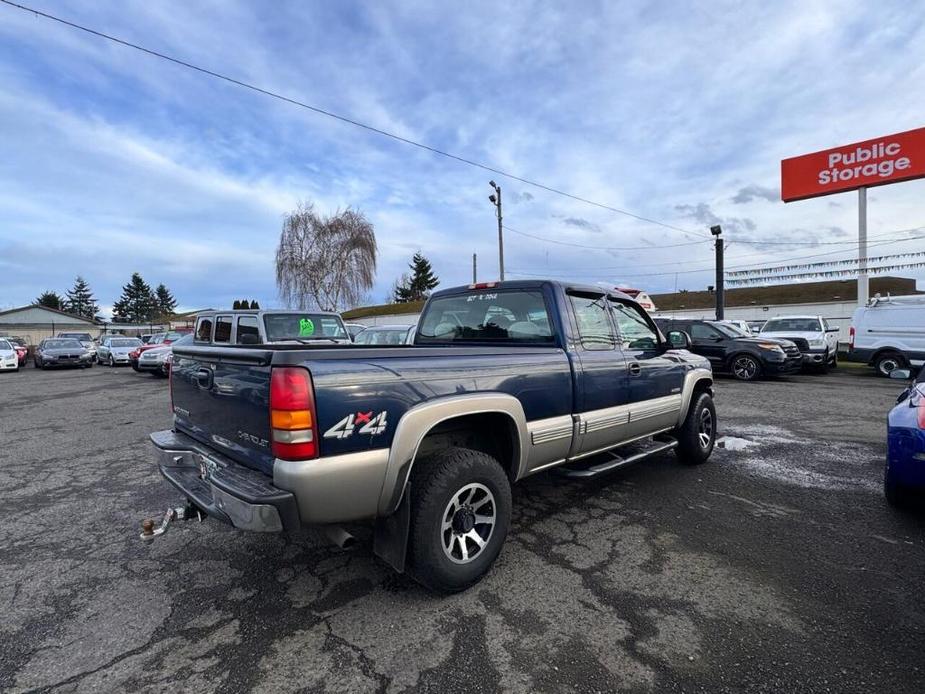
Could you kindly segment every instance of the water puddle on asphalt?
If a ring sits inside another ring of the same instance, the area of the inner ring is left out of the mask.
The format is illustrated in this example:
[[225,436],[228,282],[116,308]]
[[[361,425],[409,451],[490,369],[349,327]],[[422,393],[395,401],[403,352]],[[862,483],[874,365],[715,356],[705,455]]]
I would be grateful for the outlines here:
[[879,490],[879,481],[870,479],[867,471],[870,449],[857,445],[842,445],[830,443],[823,447],[814,447],[811,456],[807,457],[803,448],[808,442],[796,437],[786,429],[764,425],[752,425],[738,428],[736,433],[751,434],[755,439],[728,435],[717,439],[716,447],[730,452],[742,454],[729,460],[750,473],[799,487],[834,490],[854,490],[875,491]]
[[724,436],[717,440],[716,445],[721,448],[731,451],[742,451],[747,449],[758,444],[754,441],[738,437],[728,436]]

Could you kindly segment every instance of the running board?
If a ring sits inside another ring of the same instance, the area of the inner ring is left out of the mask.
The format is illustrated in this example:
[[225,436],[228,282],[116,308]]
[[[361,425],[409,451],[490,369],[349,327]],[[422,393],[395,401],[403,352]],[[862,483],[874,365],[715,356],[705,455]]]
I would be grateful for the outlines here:
[[676,439],[664,437],[659,441],[653,441],[643,449],[626,457],[621,456],[612,451],[607,453],[613,459],[585,468],[576,468],[565,466],[556,468],[556,472],[563,476],[571,478],[591,478],[634,463],[657,454],[674,449],[679,445]]

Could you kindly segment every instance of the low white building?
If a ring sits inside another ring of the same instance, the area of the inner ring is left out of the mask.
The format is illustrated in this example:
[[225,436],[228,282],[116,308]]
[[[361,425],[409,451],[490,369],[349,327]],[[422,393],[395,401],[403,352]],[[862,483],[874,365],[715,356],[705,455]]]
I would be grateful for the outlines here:
[[103,326],[91,320],[73,314],[39,305],[30,305],[0,312],[0,336],[20,337],[30,344],[37,344],[44,338],[54,336],[61,332],[86,332],[95,338],[101,333]]

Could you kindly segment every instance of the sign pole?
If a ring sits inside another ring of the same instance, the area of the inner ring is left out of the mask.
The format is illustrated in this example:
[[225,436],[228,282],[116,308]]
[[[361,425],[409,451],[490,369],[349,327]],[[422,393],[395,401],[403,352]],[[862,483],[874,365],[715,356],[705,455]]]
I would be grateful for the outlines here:
[[863,186],[858,189],[858,261],[859,265],[857,285],[857,298],[859,308],[867,305],[869,297],[867,254],[867,188]]

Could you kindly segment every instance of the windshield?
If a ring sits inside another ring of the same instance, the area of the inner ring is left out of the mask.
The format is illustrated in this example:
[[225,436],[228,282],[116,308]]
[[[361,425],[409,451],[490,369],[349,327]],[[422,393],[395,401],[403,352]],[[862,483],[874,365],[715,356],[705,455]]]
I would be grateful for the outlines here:
[[12,346],[11,345],[8,341],[4,339],[0,339],[0,351],[7,351],[12,350]]
[[88,333],[62,333],[57,336],[63,338],[68,338],[75,339],[80,341],[87,342],[92,341],[91,335]]
[[725,335],[729,337],[750,337],[750,335],[737,326],[732,324],[716,322],[711,322],[710,324]]
[[82,350],[83,348],[79,341],[72,339],[54,339],[46,342],[43,349],[78,349]]
[[814,318],[787,318],[783,319],[772,319],[767,322],[761,330],[762,333],[771,332],[821,332],[822,330],[819,320]]
[[136,347],[141,345],[142,341],[136,338],[121,338],[117,339],[113,339],[109,342],[111,347]]
[[543,294],[538,290],[516,290],[500,291],[490,290],[474,290],[470,293],[436,298],[429,301],[419,329],[418,343],[471,342],[508,342],[532,344],[554,343],[554,338]]
[[398,345],[405,344],[407,340],[408,332],[410,328],[402,328],[380,329],[371,328],[363,331],[354,339],[357,344],[378,345]]
[[310,340],[330,338],[348,340],[348,336],[340,317],[335,315],[312,313],[270,313],[263,316],[266,334],[268,342],[276,342],[290,340]]

